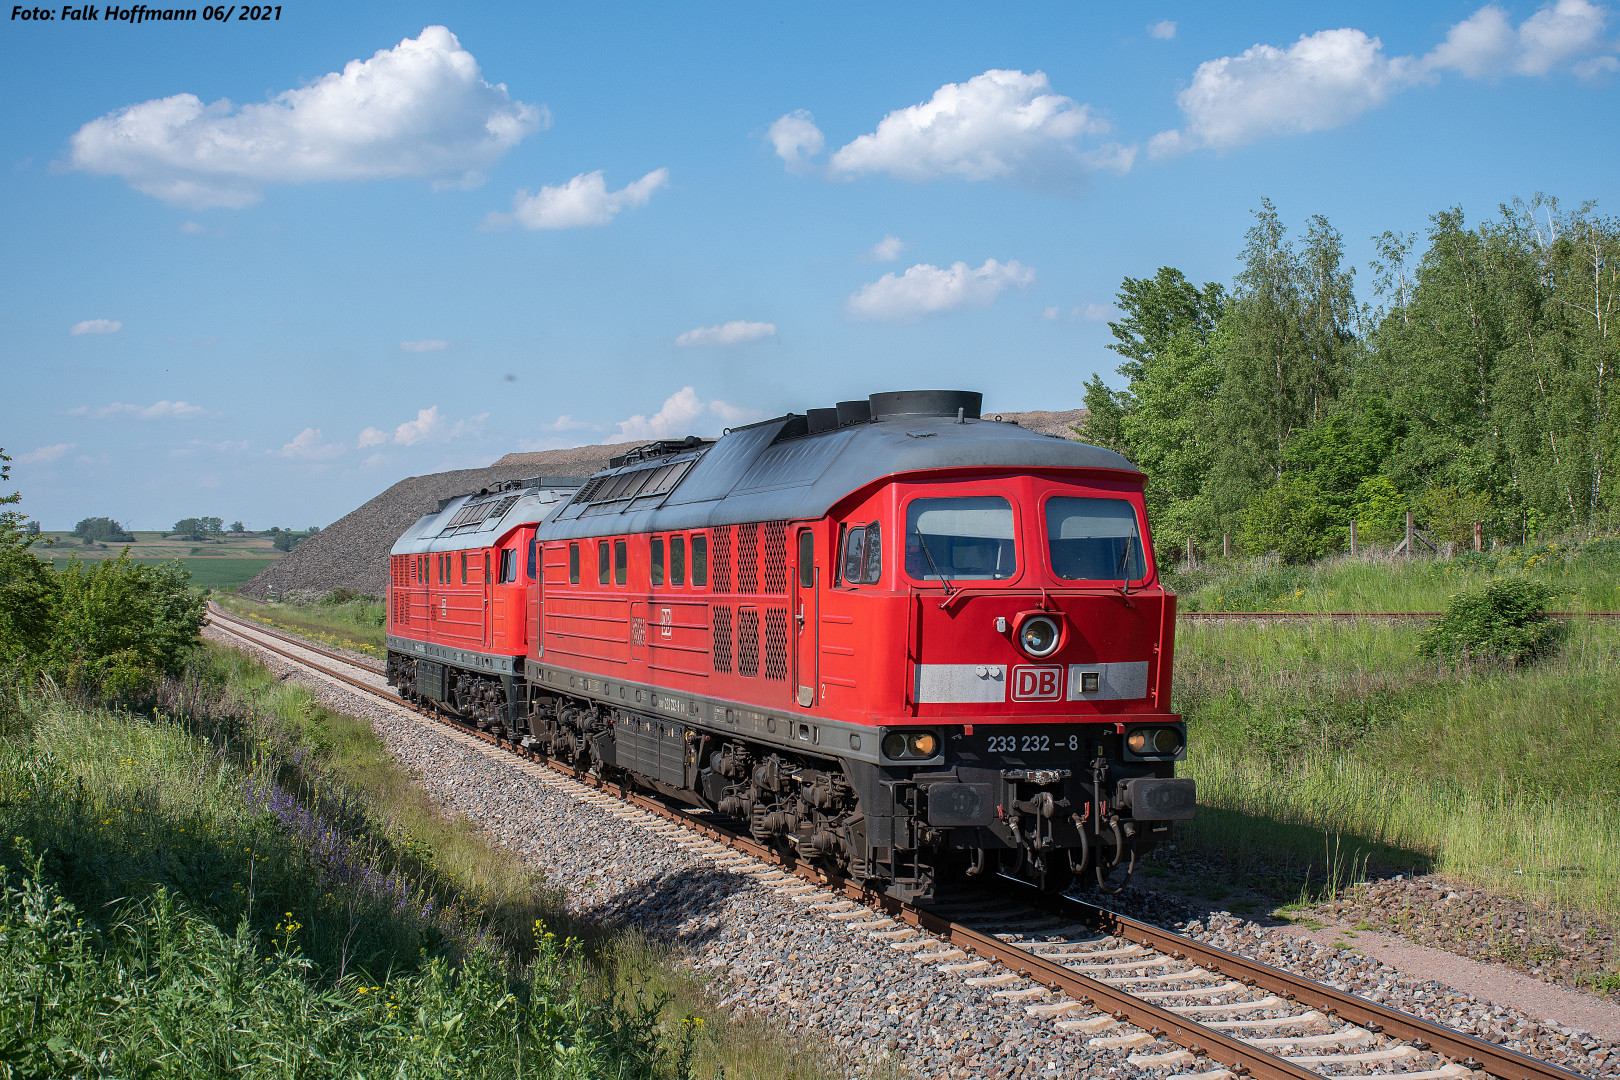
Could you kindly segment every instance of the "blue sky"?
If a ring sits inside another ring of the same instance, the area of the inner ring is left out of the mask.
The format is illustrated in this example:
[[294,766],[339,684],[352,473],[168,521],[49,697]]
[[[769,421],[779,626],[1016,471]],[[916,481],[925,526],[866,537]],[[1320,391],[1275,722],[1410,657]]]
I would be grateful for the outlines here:
[[102,513],[142,529],[201,514],[263,526],[326,524],[403,476],[488,463],[508,451],[699,432],[886,389],[944,386],[983,389],[988,411],[1076,407],[1091,373],[1113,374],[1107,322],[1120,280],[1176,265],[1194,279],[1230,281],[1251,211],[1268,195],[1298,233],[1307,214],[1326,214],[1361,267],[1382,230],[1422,231],[1431,212],[1460,204],[1474,221],[1538,191],[1615,210],[1619,14],[1594,0],[1542,3],[1160,5],[594,5],[283,4],[278,22],[86,22],[9,18],[1,38],[6,162],[0,173],[0,434],[28,512],[53,529]]

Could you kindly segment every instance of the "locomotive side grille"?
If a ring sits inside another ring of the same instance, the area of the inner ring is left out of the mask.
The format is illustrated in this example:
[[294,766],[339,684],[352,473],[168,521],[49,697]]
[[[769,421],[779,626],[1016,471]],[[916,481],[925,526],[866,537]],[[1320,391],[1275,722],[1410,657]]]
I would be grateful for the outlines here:
[[715,605],[712,609],[712,661],[714,672],[721,674],[730,674],[732,669],[732,610],[729,606]]
[[787,590],[786,522],[770,522],[763,525],[763,591],[768,594],[783,595]]
[[765,613],[765,639],[764,662],[765,677],[770,680],[785,681],[788,673],[787,644],[788,640],[787,625],[787,609],[782,607],[769,607]]
[[710,530],[710,582],[711,590],[716,593],[729,593],[731,589],[731,574],[732,526],[715,527]]
[[759,590],[759,524],[749,523],[738,526],[737,533],[736,555],[737,593],[757,594]]
[[759,610],[753,607],[743,607],[738,609],[737,630],[737,664],[738,674],[745,677],[757,677],[759,673],[760,650],[759,645]]

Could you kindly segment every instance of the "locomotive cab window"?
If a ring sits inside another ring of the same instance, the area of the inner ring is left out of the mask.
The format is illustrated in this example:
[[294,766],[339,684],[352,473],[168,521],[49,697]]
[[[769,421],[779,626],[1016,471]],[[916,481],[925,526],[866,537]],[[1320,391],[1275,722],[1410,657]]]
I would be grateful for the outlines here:
[[618,585],[624,585],[627,581],[627,540],[620,539],[614,541],[614,582]]
[[580,578],[580,545],[576,542],[569,545],[568,565],[569,583],[573,585],[579,584]]
[[598,541],[598,584],[605,585],[610,584],[611,565],[608,540]]
[[813,530],[804,529],[799,532],[798,544],[799,582],[801,588],[809,589],[815,586],[814,552],[815,548]]
[[515,549],[501,549],[499,583],[506,584],[515,582],[517,575],[517,553]]
[[1146,577],[1146,561],[1134,507],[1127,500],[1110,498],[1054,497],[1047,500],[1045,512],[1048,546],[1054,575],[1069,580],[1136,580]]
[[1013,510],[1006,499],[998,496],[961,496],[957,497],[915,499],[908,505],[905,544],[905,566],[907,574],[915,580],[1004,580],[1016,575],[1017,565]]
[[650,561],[650,567],[651,585],[660,586],[665,583],[665,540],[661,537],[653,537],[650,541],[651,556]]
[[707,583],[707,539],[706,534],[694,534],[691,538],[691,582],[694,587],[704,587]]
[[535,581],[537,577],[539,554],[539,543],[537,535],[531,535],[528,546],[526,569],[526,576],[528,581]]
[[684,586],[686,571],[686,538],[682,536],[671,536],[669,542],[669,583],[674,586]]
[[468,584],[468,554],[464,551],[460,553],[460,574],[461,584]]

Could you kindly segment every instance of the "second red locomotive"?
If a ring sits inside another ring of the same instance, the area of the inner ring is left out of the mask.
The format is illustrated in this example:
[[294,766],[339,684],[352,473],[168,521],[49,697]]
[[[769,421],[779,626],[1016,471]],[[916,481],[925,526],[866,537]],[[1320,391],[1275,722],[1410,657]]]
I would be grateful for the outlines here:
[[1170,705],[1175,599],[1156,576],[1139,472],[1115,453],[980,417],[979,393],[912,390],[741,427],[714,441],[691,438],[638,447],[590,479],[541,478],[447,501],[400,537],[391,564],[388,678],[400,691],[586,770],[610,772],[744,823],[754,834],[906,898],[926,897],[940,881],[999,872],[1054,889],[1134,859],[1194,811],[1193,781],[1173,776],[1185,753],[1185,727]]

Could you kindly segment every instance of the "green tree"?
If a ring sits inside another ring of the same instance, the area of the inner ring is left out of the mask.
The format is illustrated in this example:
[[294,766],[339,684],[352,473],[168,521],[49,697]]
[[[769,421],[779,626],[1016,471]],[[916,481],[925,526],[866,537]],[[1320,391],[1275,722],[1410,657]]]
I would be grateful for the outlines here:
[[245,525],[242,521],[238,520],[232,523],[230,527],[230,532],[239,534],[245,532]]
[[116,521],[108,517],[92,517],[83,519],[75,526],[72,535],[80,538],[85,545],[96,543],[129,543],[134,541],[135,537],[127,531]]
[[190,587],[190,574],[178,561],[157,566],[140,565],[125,555],[88,564],[75,559],[59,576],[58,594],[52,615],[52,631],[43,655],[46,669],[62,684],[123,694],[135,690],[154,673],[179,674],[192,647],[196,645],[205,613],[205,599]]
[[[22,528],[23,515],[9,508],[21,502],[21,492],[13,492],[0,498],[0,536],[0,664],[9,666],[39,653],[43,648],[51,630],[51,614],[56,594],[55,576],[49,564],[35,557],[30,550],[33,539]],[[0,486],[9,483],[10,458],[0,448]]]
[[1263,489],[1245,509],[1238,540],[1246,550],[1258,553],[1275,551],[1290,563],[1302,563],[1319,557],[1336,546],[1329,530],[1332,520],[1331,507],[1309,478],[1298,473],[1285,473],[1277,482]]
[[200,540],[220,537],[224,531],[223,519],[216,517],[196,517],[183,519],[176,522],[172,531],[186,538]]

